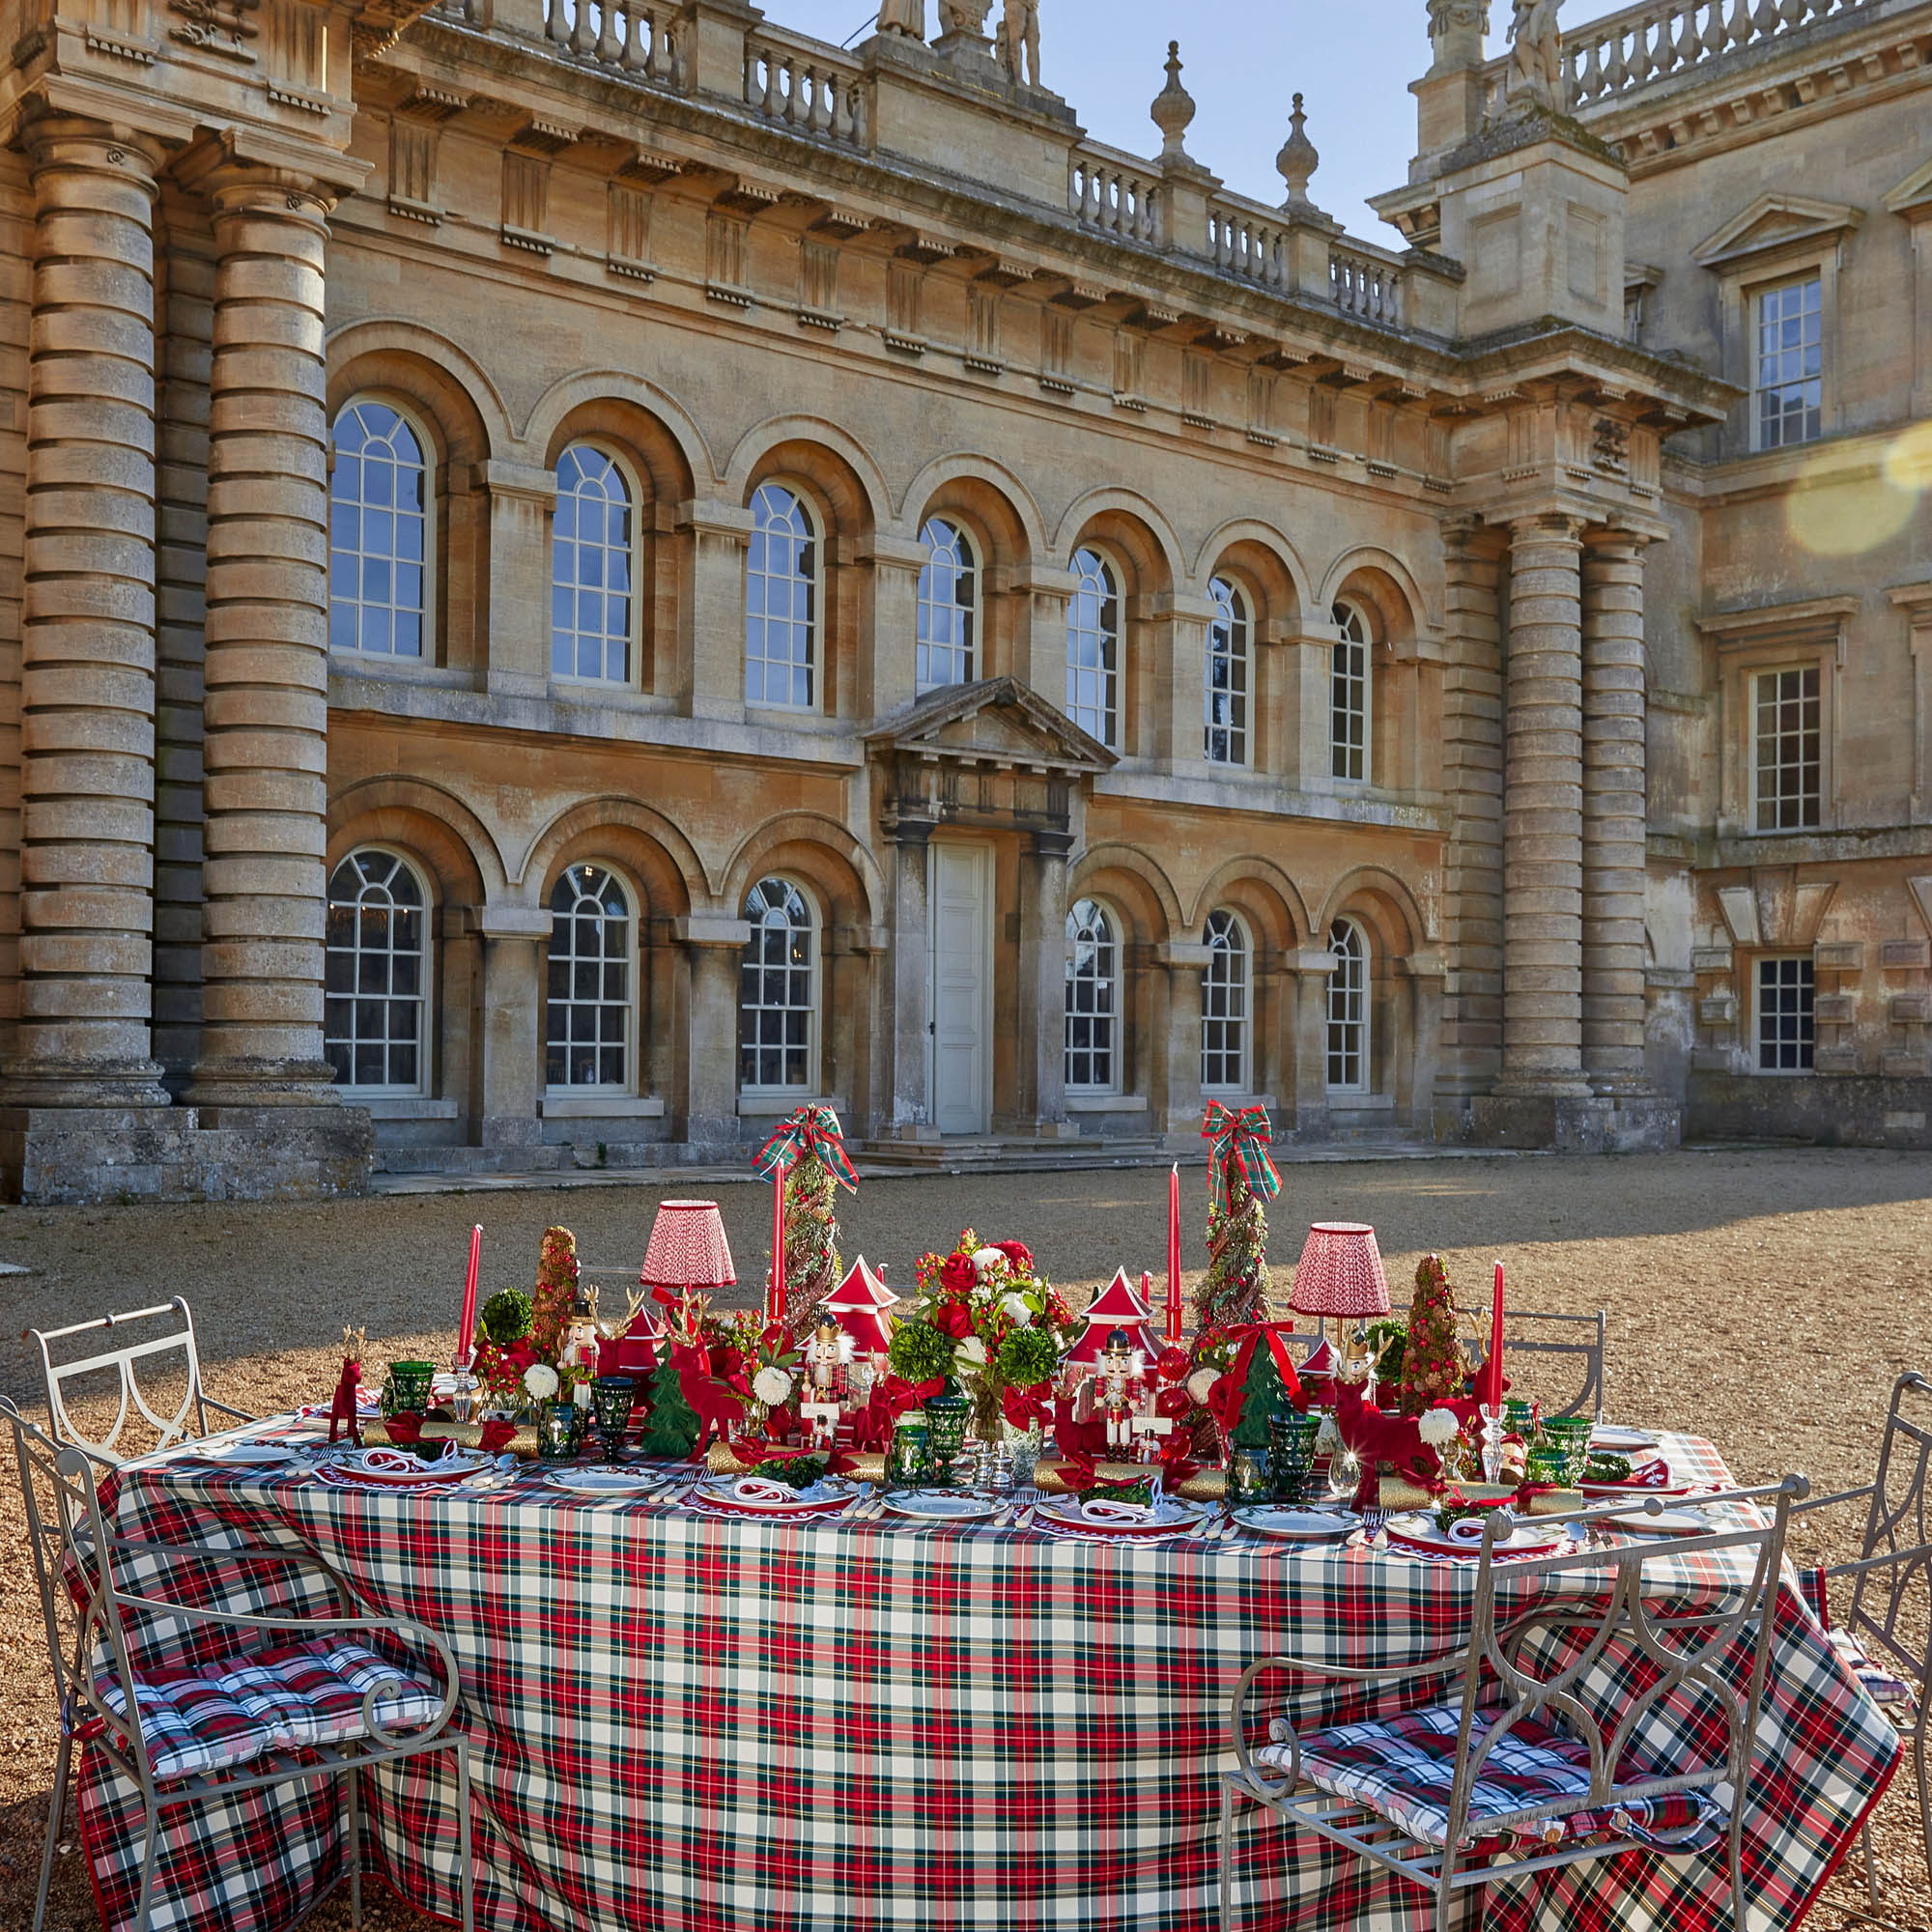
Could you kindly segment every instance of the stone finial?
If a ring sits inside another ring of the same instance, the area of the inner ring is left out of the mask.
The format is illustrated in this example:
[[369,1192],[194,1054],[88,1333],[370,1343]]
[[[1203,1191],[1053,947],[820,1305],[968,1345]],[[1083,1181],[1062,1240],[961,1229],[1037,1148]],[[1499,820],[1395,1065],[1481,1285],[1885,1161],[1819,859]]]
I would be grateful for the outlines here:
[[1305,133],[1306,115],[1303,110],[1303,95],[1298,92],[1293,95],[1291,134],[1277,154],[1276,165],[1290,192],[1283,208],[1293,213],[1320,213],[1307,196],[1307,185],[1320,165],[1319,153]]
[[1428,0],[1429,28],[1434,59],[1433,71],[1438,73],[1475,68],[1485,64],[1485,39],[1490,27],[1490,0]]
[[1162,160],[1185,158],[1184,135],[1197,111],[1196,103],[1180,82],[1181,65],[1176,41],[1171,41],[1168,48],[1165,85],[1150,105],[1151,117],[1163,135]]

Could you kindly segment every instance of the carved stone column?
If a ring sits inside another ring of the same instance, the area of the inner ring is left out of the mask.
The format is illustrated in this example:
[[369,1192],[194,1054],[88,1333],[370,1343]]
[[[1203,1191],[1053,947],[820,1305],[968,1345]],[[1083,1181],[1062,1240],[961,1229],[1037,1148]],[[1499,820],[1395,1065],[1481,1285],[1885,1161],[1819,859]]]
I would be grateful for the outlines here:
[[323,357],[325,248],[331,189],[273,168],[236,163],[220,165],[202,184],[213,207],[217,250],[211,389],[206,644],[204,1017],[201,1056],[188,1097],[198,1104],[249,1107],[333,1104],[337,1097],[322,1052],[327,731],[327,423]]
[[1310,946],[1293,956],[1294,999],[1293,1136],[1298,1145],[1315,1145],[1326,1140],[1329,1130],[1326,1063],[1329,981],[1335,966],[1334,955],[1326,949]]
[[1582,924],[1582,686],[1579,523],[1566,515],[1548,515],[1521,520],[1512,526],[1504,790],[1504,1038],[1499,1094],[1563,1097],[1588,1094],[1581,1060]]
[[1150,1094],[1155,1129],[1175,1151],[1190,1149],[1198,1142],[1203,1107],[1201,1081],[1204,977],[1213,954],[1204,943],[1170,941],[1152,948],[1152,961],[1165,971],[1165,998],[1156,1002],[1158,1025],[1151,1041],[1153,1056]]
[[480,1111],[476,1142],[486,1149],[522,1151],[537,1146],[543,1136],[538,1107],[543,1078],[540,1025],[544,1011],[538,948],[551,934],[553,918],[545,908],[507,904],[479,908],[475,923],[483,941]]
[[29,123],[26,137],[35,206],[24,542],[22,645],[20,1020],[8,1097],[15,1107],[147,1108],[167,1103],[151,1041],[155,728],[156,522],[153,216],[158,151],[93,122],[50,116]]
[[1582,1063],[1594,1088],[1602,1094],[1648,1092],[1644,1055],[1645,980],[1646,747],[1642,539],[1623,531],[1597,528],[1588,537],[1582,564],[1583,677],[1584,681]]
[[1019,922],[1016,1037],[1017,1110],[1019,1130],[1049,1137],[1071,1134],[1065,1095],[1065,1022],[1067,890],[1067,857],[1072,841],[1068,832],[1035,831],[1024,839],[1019,862]]

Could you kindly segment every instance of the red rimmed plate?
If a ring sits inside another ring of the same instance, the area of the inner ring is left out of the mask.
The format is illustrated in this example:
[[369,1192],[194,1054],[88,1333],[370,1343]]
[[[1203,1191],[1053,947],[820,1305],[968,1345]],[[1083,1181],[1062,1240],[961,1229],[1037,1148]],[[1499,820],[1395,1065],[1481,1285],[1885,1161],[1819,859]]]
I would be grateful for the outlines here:
[[1094,1539],[1155,1540],[1190,1530],[1198,1525],[1200,1511],[1165,1497],[1158,1517],[1089,1519],[1082,1504],[1070,1497],[1040,1505],[1035,1521],[1057,1534]]
[[791,1492],[789,1501],[779,1495],[749,1497],[734,1494],[732,1486],[722,1484],[699,1484],[687,1499],[692,1508],[716,1515],[774,1521],[807,1520],[845,1510],[857,1492],[857,1486],[840,1478],[825,1478],[810,1492]]
[[1577,1487],[1585,1496],[1597,1498],[1636,1499],[1652,1496],[1662,1499],[1680,1498],[1691,1493],[1694,1486],[1687,1482],[1673,1482],[1662,1486],[1630,1483],[1612,1484],[1582,1482]]
[[[1437,1527],[1433,1518],[1419,1512],[1390,1518],[1384,1526],[1390,1547],[1434,1556],[1477,1560],[1481,1553],[1480,1542],[1456,1539]],[[1508,1541],[1497,1543],[1494,1553],[1499,1560],[1523,1559],[1556,1554],[1572,1547],[1567,1525],[1539,1522],[1532,1519],[1519,1520]]]
[[318,1473],[326,1478],[385,1488],[409,1488],[452,1484],[482,1473],[493,1466],[494,1458],[477,1451],[455,1451],[432,1462],[423,1462],[412,1456],[405,1461],[401,1452],[378,1447],[329,1459],[319,1466]]

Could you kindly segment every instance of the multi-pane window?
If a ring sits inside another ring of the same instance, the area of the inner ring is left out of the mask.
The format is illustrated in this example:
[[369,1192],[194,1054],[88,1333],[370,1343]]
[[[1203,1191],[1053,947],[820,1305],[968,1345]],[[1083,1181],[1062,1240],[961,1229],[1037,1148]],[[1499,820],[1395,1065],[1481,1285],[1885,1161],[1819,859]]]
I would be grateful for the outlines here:
[[1334,779],[1365,782],[1369,777],[1369,734],[1371,691],[1370,632],[1363,612],[1353,605],[1336,604],[1330,615],[1341,635],[1333,650],[1331,681],[1331,772]]
[[377,849],[350,854],[331,873],[327,887],[325,968],[325,1051],[337,1084],[360,1090],[420,1092],[424,1066],[425,960],[425,895],[413,871],[397,856]]
[[754,1091],[810,1090],[814,1080],[815,1024],[814,922],[812,908],[802,891],[788,880],[773,877],[760,880],[747,895],[743,914],[753,929],[741,964],[740,1086]]
[[1815,828],[1821,824],[1821,672],[1815,666],[1755,674],[1753,715],[1755,822],[1759,831]]
[[979,623],[979,573],[974,546],[968,532],[948,519],[934,518],[926,523],[922,535],[928,554],[919,576],[917,594],[916,679],[919,694],[974,680]]
[[1070,1091],[1104,1093],[1118,1091],[1119,940],[1108,911],[1094,900],[1082,898],[1068,912],[1065,927],[1068,951],[1065,974],[1065,1086]]
[[750,704],[808,709],[815,704],[818,616],[818,543],[811,515],[803,498],[781,484],[764,484],[752,499],[753,526],[748,549],[746,585],[746,698]]
[[1756,298],[1756,356],[1753,387],[1758,448],[1769,449],[1816,440],[1822,435],[1822,332],[1821,279],[1815,276],[1760,293]]
[[1250,674],[1250,626],[1246,597],[1238,586],[1218,575],[1209,583],[1209,596],[1215,611],[1208,627],[1206,673],[1205,755],[1210,761],[1240,765],[1247,763]]
[[549,900],[554,922],[548,958],[546,1081],[552,1089],[628,1087],[632,1017],[633,923],[626,890],[607,868],[582,863],[564,869]]
[[365,398],[345,408],[335,421],[330,477],[329,582],[329,648],[412,658],[424,655],[428,475],[421,439],[407,418],[385,403]]
[[1237,917],[1228,910],[1217,910],[1208,917],[1205,937],[1211,955],[1204,976],[1203,1008],[1202,1085],[1205,1091],[1237,1094],[1247,1092],[1251,976],[1251,954],[1247,935]]
[[1327,1010],[1326,1085],[1331,1091],[1363,1092],[1368,1086],[1368,951],[1362,932],[1350,921],[1338,921],[1331,929],[1329,947],[1333,966],[1328,979]]
[[1784,1072],[1812,1070],[1814,1047],[1814,966],[1809,956],[1760,958],[1757,973],[1757,1063],[1760,1070]]
[[1108,747],[1116,748],[1119,728],[1120,614],[1119,582],[1111,562],[1096,552],[1082,546],[1073,555],[1076,589],[1068,605],[1066,645],[1066,712],[1073,722]]
[[567,448],[557,465],[557,499],[553,521],[552,562],[552,670],[555,676],[624,683],[629,680],[633,604],[633,512],[631,491],[623,471],[610,456],[592,445]]

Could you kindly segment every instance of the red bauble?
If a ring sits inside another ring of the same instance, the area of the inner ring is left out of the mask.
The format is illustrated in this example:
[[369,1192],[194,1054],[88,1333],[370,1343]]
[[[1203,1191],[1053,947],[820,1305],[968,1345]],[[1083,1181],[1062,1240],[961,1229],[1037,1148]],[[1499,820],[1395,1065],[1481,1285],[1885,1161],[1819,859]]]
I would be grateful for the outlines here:
[[1171,1384],[1160,1389],[1155,1398],[1155,1412],[1157,1416],[1179,1422],[1189,1413],[1193,1406],[1192,1399],[1184,1387]]
[[1190,1360],[1185,1350],[1177,1346],[1170,1345],[1161,1350],[1156,1363],[1158,1373],[1162,1380],[1169,1383],[1179,1383],[1185,1380],[1191,1370]]

